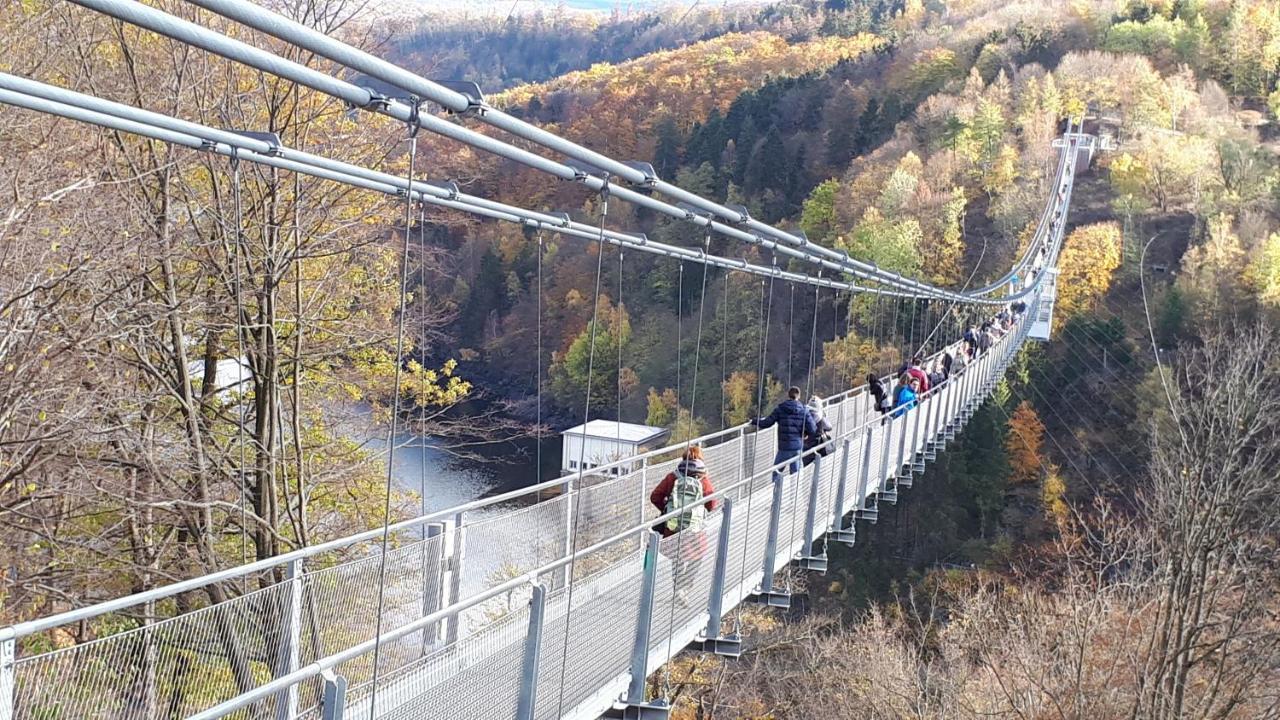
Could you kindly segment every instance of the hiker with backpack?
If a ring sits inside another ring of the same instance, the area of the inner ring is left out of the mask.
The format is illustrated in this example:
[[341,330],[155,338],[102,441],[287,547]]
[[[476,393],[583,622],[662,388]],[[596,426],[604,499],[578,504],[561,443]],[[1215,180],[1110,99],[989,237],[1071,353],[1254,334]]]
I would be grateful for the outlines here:
[[[775,466],[790,460],[786,467],[790,473],[798,473],[801,465],[800,458],[804,448],[804,437],[817,434],[817,427],[808,409],[799,400],[801,391],[799,387],[793,386],[788,389],[787,398],[776,407],[768,417],[751,419],[751,424],[762,430],[777,424],[777,451],[773,462]],[[775,483],[782,473],[775,470],[773,477]]]
[[874,409],[881,414],[889,412],[892,408],[892,400],[880,379],[873,373],[869,373],[867,377],[867,383],[869,391],[872,396]]
[[663,553],[673,561],[672,573],[676,596],[684,606],[688,604],[685,589],[695,576],[693,566],[705,555],[708,543],[703,527],[707,513],[716,510],[720,504],[718,499],[703,500],[716,491],[706,471],[701,446],[691,446],[686,452],[674,471],[666,475],[652,491],[650,501],[663,515],[684,510],[659,524],[656,529],[663,538],[670,538],[681,533],[679,538],[663,544]]

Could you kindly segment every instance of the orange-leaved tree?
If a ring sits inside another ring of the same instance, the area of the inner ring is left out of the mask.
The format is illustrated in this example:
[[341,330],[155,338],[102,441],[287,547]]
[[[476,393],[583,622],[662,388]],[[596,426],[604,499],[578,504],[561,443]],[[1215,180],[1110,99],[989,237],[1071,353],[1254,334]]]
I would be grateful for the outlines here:
[[1005,444],[1011,471],[1011,481],[1018,484],[1031,482],[1039,477],[1043,464],[1041,453],[1044,437],[1045,427],[1030,403],[1024,400],[1018,406],[1008,421],[1009,431],[1006,437]]

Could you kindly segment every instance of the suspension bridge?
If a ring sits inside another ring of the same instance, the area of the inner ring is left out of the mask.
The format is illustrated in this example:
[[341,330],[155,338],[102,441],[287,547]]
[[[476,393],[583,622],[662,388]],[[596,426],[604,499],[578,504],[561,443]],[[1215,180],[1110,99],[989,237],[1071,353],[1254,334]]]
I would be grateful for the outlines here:
[[[70,0],[80,5],[340,99],[358,110],[389,115],[410,127],[410,170],[405,178],[288,148],[274,135],[215,128],[0,72],[0,103],[199,150],[403,198],[410,225],[413,205],[443,207],[547,232],[792,284],[909,300],[1001,310],[1021,301],[1027,311],[992,347],[921,395],[916,407],[884,415],[876,411],[865,386],[851,388],[822,403],[833,432],[802,470],[775,464],[777,434],[744,424],[500,495],[99,604],[0,629],[0,720],[191,718],[488,718],[661,718],[670,714],[665,699],[648,695],[647,679],[683,650],[737,657],[742,648],[738,610],[746,603],[789,608],[788,566],[825,572],[827,542],[855,543],[858,520],[875,523],[880,503],[893,503],[965,427],[1027,339],[1047,339],[1052,331],[1055,268],[1079,161],[1088,162],[1098,143],[1070,123],[1060,140],[1050,193],[1027,249],[1008,272],[985,288],[946,289],[880,269],[750,217],[745,208],[718,204],[665,182],[645,163],[616,161],[492,108],[473,84],[432,82],[244,0],[192,0],[193,4],[405,91],[404,99],[383,96],[132,0]],[[412,163],[419,129],[443,135],[598,192],[603,200],[598,225],[470,195],[451,183],[415,179]],[[701,527],[662,538],[652,528],[667,518],[648,505],[648,493],[692,442],[701,446],[722,507]],[[692,249],[605,227],[610,197],[667,215],[705,230],[709,243]],[[62,649],[20,652],[28,637],[124,612],[144,619],[136,628]],[[818,270],[817,275],[710,254],[712,234],[748,243]],[[422,110],[426,101],[568,158],[562,163]],[[227,587],[226,600],[198,607],[175,601]],[[957,347],[953,337],[934,340],[931,360]]]

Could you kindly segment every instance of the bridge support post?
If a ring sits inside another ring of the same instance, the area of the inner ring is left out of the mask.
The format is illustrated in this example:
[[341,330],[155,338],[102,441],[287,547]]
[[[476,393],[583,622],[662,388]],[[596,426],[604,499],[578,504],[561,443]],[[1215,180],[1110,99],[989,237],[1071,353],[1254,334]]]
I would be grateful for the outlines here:
[[[833,540],[852,546],[856,536],[856,525],[845,526],[844,522],[849,464],[852,451],[852,440],[847,437],[842,440],[842,458],[839,472],[830,533]],[[869,443],[869,432],[865,442]],[[863,454],[868,454],[864,449]]]
[[891,414],[887,414],[881,417],[880,427],[883,431],[881,442],[881,463],[875,480],[877,484],[874,501],[868,506],[868,502],[871,498],[871,481],[869,459],[868,464],[864,466],[861,508],[858,513],[857,517],[869,520],[872,524],[876,523],[878,515],[878,503],[883,483],[883,478],[890,467],[890,447],[892,443],[892,430],[893,424]]
[[944,384],[939,386],[932,401],[929,417],[926,422],[925,433],[925,440],[922,447],[925,461],[932,461],[936,459],[936,455],[942,444],[938,435],[939,420],[942,416],[949,389],[944,379]]
[[[445,601],[445,607],[456,603],[460,600],[461,582],[465,557],[465,540],[466,530],[463,524],[464,518],[464,512],[459,512],[454,515],[451,531],[446,535],[454,538],[447,557],[450,574]],[[461,618],[459,614],[455,614],[445,620],[446,624],[445,643],[450,644],[455,643],[458,637],[458,631]]]
[[702,635],[696,641],[704,651],[733,658],[739,657],[741,652],[741,635],[724,636],[721,632],[723,605],[730,548],[733,510],[734,505],[731,498],[725,498],[723,502],[717,548],[708,605],[709,610],[707,627]]
[[[451,544],[450,536],[446,532],[447,525],[443,523],[429,523],[425,528],[422,556],[423,585],[422,590],[422,618],[444,607],[445,590],[448,574],[446,544]],[[421,654],[425,656],[440,637],[438,623],[435,628],[423,628]],[[428,542],[433,538],[441,538],[437,543]],[[433,557],[439,560],[433,564]]]
[[[758,589],[752,595],[752,601],[759,604],[786,609],[790,607],[790,593],[773,590],[773,578],[776,568],[776,558],[782,506],[784,495],[783,490],[785,480],[790,473],[777,472],[774,477],[770,519],[762,568],[762,579]],[[790,470],[790,459],[785,467]]]
[[[297,670],[299,666],[300,643],[302,623],[303,561],[299,558],[288,562],[286,569],[286,586],[285,603],[282,609],[282,625],[275,673],[275,677],[282,677]],[[277,696],[275,716],[277,720],[292,720],[298,713],[298,685],[294,683]]]
[[521,682],[517,703],[517,720],[534,720],[535,715],[537,683],[539,670],[540,651],[545,609],[545,587],[535,582],[532,586],[532,596],[530,602],[528,624],[523,657]]
[[347,686],[347,679],[330,671],[325,671],[321,674],[322,684],[321,707],[321,720],[343,720],[345,707],[345,698]]
[[[564,527],[564,535],[562,549],[562,557],[572,555],[573,551],[572,543],[573,539],[574,505],[577,499],[574,493],[574,477],[568,477],[563,486],[563,495],[565,502]],[[561,587],[568,587],[570,580],[570,566],[566,565],[559,570]],[[577,477],[581,480],[583,470],[579,469]]]
[[913,474],[923,472],[925,468],[923,455],[929,416],[932,410],[932,406],[936,404],[937,394],[935,391],[932,395],[926,395],[923,402],[915,408],[918,414],[913,423],[911,447],[907,462],[908,467],[901,484],[905,487],[911,487],[913,483]]
[[0,642],[0,720],[12,720],[16,717],[15,708],[15,684],[16,638],[10,638]]
[[644,567],[637,625],[630,661],[630,680],[625,700],[612,715],[627,720],[664,720],[669,717],[670,707],[660,700],[650,703],[645,701],[645,693],[648,671],[647,667],[654,602],[656,592],[660,537],[657,532],[650,530],[647,537],[644,558]]
[[825,550],[820,555],[816,554],[814,538],[817,533],[817,513],[821,479],[821,470],[824,458],[815,452],[814,459],[812,465],[813,470],[803,531],[802,544],[797,559],[798,563],[802,569],[826,573],[828,566],[828,560]]

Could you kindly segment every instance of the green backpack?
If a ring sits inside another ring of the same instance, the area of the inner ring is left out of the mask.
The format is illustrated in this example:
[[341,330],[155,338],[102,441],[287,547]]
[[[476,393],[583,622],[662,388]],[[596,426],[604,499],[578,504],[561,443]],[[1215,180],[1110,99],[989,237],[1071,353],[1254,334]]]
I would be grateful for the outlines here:
[[705,508],[702,503],[703,493],[701,478],[677,473],[673,488],[667,499],[665,514],[686,508],[683,512],[666,520],[666,528],[673,533],[691,528],[696,529],[701,527],[705,513]]

